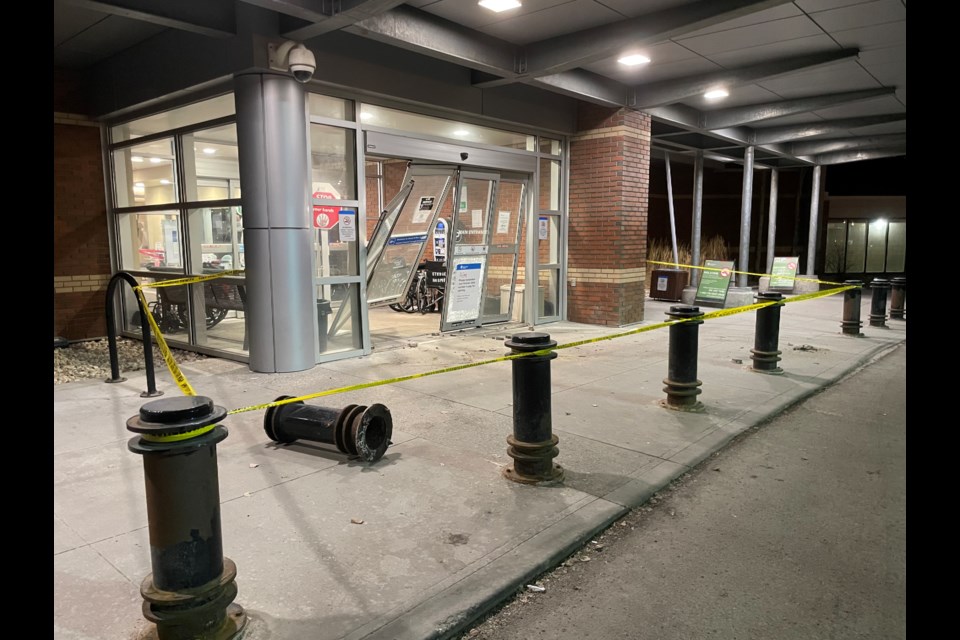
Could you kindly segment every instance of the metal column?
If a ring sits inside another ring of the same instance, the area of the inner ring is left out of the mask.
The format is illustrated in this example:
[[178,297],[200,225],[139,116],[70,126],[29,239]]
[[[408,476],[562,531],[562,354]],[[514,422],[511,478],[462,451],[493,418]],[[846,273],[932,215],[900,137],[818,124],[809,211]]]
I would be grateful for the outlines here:
[[[739,260],[737,266],[739,270],[744,272],[748,270],[749,262],[750,237],[754,156],[754,146],[748,146],[745,151],[742,196],[740,242]],[[737,273],[737,287],[748,287],[747,273]]]
[[[697,150],[694,161],[694,176],[693,199],[692,207],[693,211],[691,247],[691,260],[693,265],[700,266],[702,211],[703,179],[703,150]],[[691,285],[695,287],[700,283],[701,269],[691,269]]]
[[312,283],[310,207],[307,138],[307,118],[303,86],[288,75],[259,71],[236,75],[235,82],[238,145],[240,149],[239,166],[243,195],[249,342],[249,366],[252,371],[271,373],[299,371],[312,368],[316,364],[315,299]]
[[811,193],[810,215],[807,254],[806,270],[805,275],[811,276],[815,276],[815,265],[818,221],[819,213],[821,168],[819,165],[815,165],[813,169]]
[[665,158],[668,204],[670,221],[672,249],[673,260],[674,262],[673,268],[679,268],[679,258],[677,245],[675,217],[672,187],[672,177],[669,152],[664,152]]
[[777,212],[778,184],[778,170],[772,168],[770,182],[770,198],[768,220],[767,252],[765,273],[772,273],[773,263],[775,255],[776,222]]

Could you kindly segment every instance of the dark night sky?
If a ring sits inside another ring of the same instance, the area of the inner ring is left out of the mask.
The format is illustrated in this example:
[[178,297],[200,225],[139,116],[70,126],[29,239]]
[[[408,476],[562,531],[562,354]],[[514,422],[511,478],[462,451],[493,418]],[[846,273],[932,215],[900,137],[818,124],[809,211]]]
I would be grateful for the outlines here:
[[826,166],[825,190],[830,195],[842,196],[849,195],[906,196],[906,156],[895,157]]

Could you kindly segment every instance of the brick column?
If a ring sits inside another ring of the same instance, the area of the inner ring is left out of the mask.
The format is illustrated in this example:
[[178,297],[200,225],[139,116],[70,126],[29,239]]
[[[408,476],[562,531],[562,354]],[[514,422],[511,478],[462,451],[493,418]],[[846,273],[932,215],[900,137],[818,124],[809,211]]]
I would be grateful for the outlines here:
[[650,150],[650,118],[647,114],[623,108],[609,108],[581,103],[578,115],[578,131],[570,141],[570,163],[568,261],[568,320],[576,322],[614,326],[622,326],[642,321],[645,290]]
[[106,335],[105,312],[105,291],[111,272],[99,125],[82,116],[54,113],[54,196],[53,211],[54,334],[73,340],[102,337]]

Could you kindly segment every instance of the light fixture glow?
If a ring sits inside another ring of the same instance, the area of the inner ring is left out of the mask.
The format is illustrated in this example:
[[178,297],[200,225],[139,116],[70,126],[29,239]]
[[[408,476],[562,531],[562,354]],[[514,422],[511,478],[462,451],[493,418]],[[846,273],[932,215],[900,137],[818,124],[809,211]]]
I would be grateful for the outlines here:
[[135,184],[134,182],[134,187],[143,188],[145,187],[145,184],[142,182],[136,182]]
[[461,137],[469,135],[469,131],[463,129],[459,129],[455,131],[454,130],[453,135]]
[[628,66],[633,66],[650,63],[650,58],[640,54],[632,54],[618,59],[618,63]]
[[522,3],[517,0],[479,0],[478,5],[487,9],[498,13],[503,11],[520,7]]
[[728,97],[729,94],[727,90],[720,88],[708,91],[704,94],[704,98],[708,100],[717,100]]
[[150,163],[157,164],[164,162],[165,161],[161,158],[155,157],[151,157],[150,159]]
[[168,185],[172,183],[167,179],[161,179],[160,182],[160,184],[164,185]]
[[203,153],[208,155],[212,155],[216,153],[216,149],[209,147],[203,148]]
[[141,163],[144,161],[143,157],[139,156],[132,156],[130,161],[137,163]]
[[366,111],[362,111],[360,115],[362,121],[368,121],[375,118],[373,113]]

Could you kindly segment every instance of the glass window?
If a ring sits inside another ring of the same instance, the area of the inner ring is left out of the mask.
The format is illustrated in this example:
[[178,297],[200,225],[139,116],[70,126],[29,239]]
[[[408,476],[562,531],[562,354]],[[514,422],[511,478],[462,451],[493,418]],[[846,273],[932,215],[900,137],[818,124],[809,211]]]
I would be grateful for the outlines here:
[[825,251],[825,271],[828,273],[839,273],[843,271],[844,262],[844,256],[846,245],[846,222],[831,222],[827,224],[826,246]]
[[560,216],[556,214],[541,214],[538,219],[538,264],[542,266],[550,264],[555,265],[560,264]]
[[886,253],[887,229],[887,223],[885,219],[871,221],[869,227],[866,260],[866,269],[868,273],[876,273],[885,271]]
[[906,222],[890,222],[888,230],[887,261],[886,272],[905,272],[906,228]]
[[243,221],[240,207],[215,207],[189,210],[188,217],[191,264],[189,273],[199,275],[224,270],[243,269],[245,264],[243,236]]
[[541,137],[539,140],[539,150],[541,153],[545,153],[553,155],[561,155],[562,151],[562,145],[560,140]]
[[317,277],[359,276],[359,244],[361,240],[357,226],[357,210],[352,208],[332,207],[322,207],[325,222],[322,228],[316,228],[315,249]]
[[133,139],[195,124],[235,114],[235,104],[233,94],[232,93],[128,122],[111,128],[111,141],[115,143]]
[[360,283],[317,286],[317,298],[319,349],[321,355],[338,352],[355,350],[362,348],[362,334],[360,324]]
[[559,309],[558,305],[559,297],[558,285],[559,277],[559,272],[555,269],[539,270],[537,300],[539,317],[544,318],[554,317],[559,315]]
[[308,96],[308,111],[310,116],[317,116],[350,121],[354,120],[353,109],[353,101],[311,93]]
[[845,271],[848,273],[863,273],[866,253],[866,239],[867,223],[863,222],[854,222],[850,221],[848,229],[846,259],[846,267]]
[[311,188],[314,198],[357,200],[356,180],[356,148],[354,131],[325,125],[310,124],[311,152]]
[[540,189],[539,208],[542,210],[550,210],[555,211],[560,209],[560,191],[561,185],[560,162],[554,160],[540,159]]
[[367,125],[401,130],[453,139],[459,141],[466,141],[521,150],[534,151],[535,136],[434,117],[421,115],[374,105],[362,104],[360,118]]
[[173,138],[166,138],[139,145],[113,151],[115,195],[117,207],[128,207],[172,203],[177,202],[176,175]]
[[238,150],[235,123],[220,127],[198,131],[183,136],[185,186],[187,202],[226,199],[237,196],[230,193],[239,190],[239,173]]
[[121,270],[140,270],[145,269],[154,271],[183,273],[181,231],[179,223],[179,215],[177,211],[163,211],[159,212],[120,214],[117,219],[120,260]]

